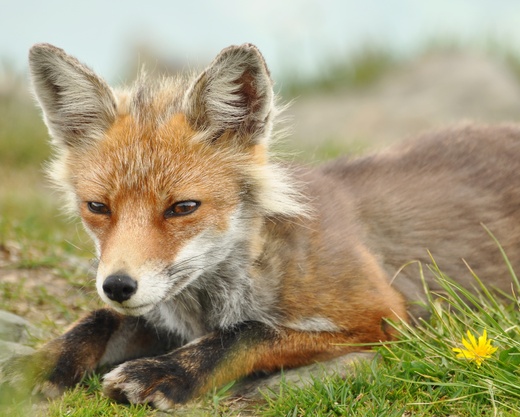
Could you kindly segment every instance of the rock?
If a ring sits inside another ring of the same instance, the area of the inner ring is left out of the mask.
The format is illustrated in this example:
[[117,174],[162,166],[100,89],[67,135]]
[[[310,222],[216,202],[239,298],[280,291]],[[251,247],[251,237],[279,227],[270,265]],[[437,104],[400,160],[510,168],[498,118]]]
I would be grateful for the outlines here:
[[9,358],[14,355],[24,355],[29,354],[34,352],[34,349],[22,344],[13,342],[9,342],[0,340],[0,362]]
[[301,387],[312,384],[313,380],[323,378],[330,374],[344,378],[348,375],[354,372],[355,365],[361,361],[368,361],[373,360],[375,356],[375,352],[353,352],[328,361],[320,362],[306,366],[275,373],[265,377],[250,377],[238,382],[232,390],[233,396],[248,400],[257,400],[261,398],[265,395],[270,396],[276,395],[280,391],[282,384],[287,383],[291,386],[296,387]]
[[0,362],[1,362],[16,354],[29,354],[35,351],[31,347],[27,346],[32,340],[43,338],[44,332],[34,326],[23,318],[9,312],[0,310]]
[[35,339],[39,339],[43,337],[43,332],[21,317],[18,316],[9,312],[0,310],[0,341],[24,344],[26,344]]

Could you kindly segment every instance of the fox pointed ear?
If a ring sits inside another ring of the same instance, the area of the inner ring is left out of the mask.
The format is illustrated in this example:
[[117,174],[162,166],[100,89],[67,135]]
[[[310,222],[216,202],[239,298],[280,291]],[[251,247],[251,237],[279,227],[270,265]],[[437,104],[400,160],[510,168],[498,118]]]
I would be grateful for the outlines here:
[[54,141],[59,146],[78,146],[100,138],[116,118],[116,101],[113,93],[109,86],[91,70],[72,57],[66,54],[63,50],[48,44],[37,44],[32,47],[29,54],[29,63],[33,89],[43,111],[45,122]]
[[230,130],[237,134],[250,145],[258,144],[270,134],[274,109],[273,98],[273,87],[269,71],[261,54],[257,48],[249,43],[239,46],[232,46],[225,49],[218,55],[212,63],[195,81],[186,93],[185,102],[188,119],[196,129],[209,131],[213,139],[226,131]]

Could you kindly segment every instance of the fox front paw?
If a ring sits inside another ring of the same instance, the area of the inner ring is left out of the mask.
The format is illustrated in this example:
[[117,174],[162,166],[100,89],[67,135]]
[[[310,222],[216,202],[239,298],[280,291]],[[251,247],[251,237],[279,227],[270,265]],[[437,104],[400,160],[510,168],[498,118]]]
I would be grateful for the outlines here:
[[120,365],[104,376],[103,389],[104,394],[113,399],[120,402],[128,402],[136,404],[148,404],[160,410],[172,410],[176,405],[185,403],[191,399],[195,391],[194,380],[181,366],[174,361],[161,360],[157,358],[133,360]]

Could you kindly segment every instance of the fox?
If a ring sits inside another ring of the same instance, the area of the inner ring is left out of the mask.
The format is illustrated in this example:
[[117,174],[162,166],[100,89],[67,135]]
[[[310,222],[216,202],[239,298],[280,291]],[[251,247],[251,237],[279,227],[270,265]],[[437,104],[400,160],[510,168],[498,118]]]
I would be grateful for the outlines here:
[[431,255],[440,269],[470,291],[475,289],[474,273],[495,289],[510,292],[512,280],[501,252],[486,230],[491,231],[508,255],[512,268],[520,268],[520,127],[511,123],[492,126],[468,123],[430,132],[367,155],[337,159],[313,166],[282,161],[271,149],[282,110],[269,70],[260,51],[252,43],[224,48],[201,74],[153,77],[142,72],[131,86],[115,89],[73,56],[50,44],[36,44],[30,49],[29,62],[33,90],[41,108],[55,154],[48,170],[54,183],[65,197],[62,209],[78,215],[94,243],[97,257],[96,290],[107,307],[94,311],[30,355],[15,357],[1,367],[1,381],[12,388],[27,384],[35,391],[53,398],[98,369],[107,368],[102,384],[104,394],[117,401],[150,405],[164,411],[191,401],[212,389],[253,374],[268,373],[324,362],[398,337],[395,324],[426,317],[424,279],[431,292],[442,290],[426,267],[423,278],[414,264],[431,264]]

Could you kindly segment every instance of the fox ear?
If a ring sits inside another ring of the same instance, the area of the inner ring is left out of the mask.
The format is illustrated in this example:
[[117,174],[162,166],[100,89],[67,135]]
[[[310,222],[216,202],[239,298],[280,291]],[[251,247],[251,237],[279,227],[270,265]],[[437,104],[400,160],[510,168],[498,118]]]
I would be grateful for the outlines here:
[[257,144],[268,136],[272,124],[273,102],[273,87],[269,71],[261,54],[257,48],[249,43],[239,46],[232,46],[225,49],[218,55],[212,63],[195,81],[187,92],[185,100],[188,119],[198,130],[208,130],[214,139],[226,131],[231,130],[240,136],[241,140],[247,140],[249,145]]
[[116,101],[113,93],[109,86],[91,70],[72,57],[66,54],[63,50],[48,44],[37,44],[32,47],[29,54],[29,63],[32,82],[34,91],[43,111],[45,122],[54,141],[58,146],[76,146],[88,143],[102,136],[115,119],[116,115]]

